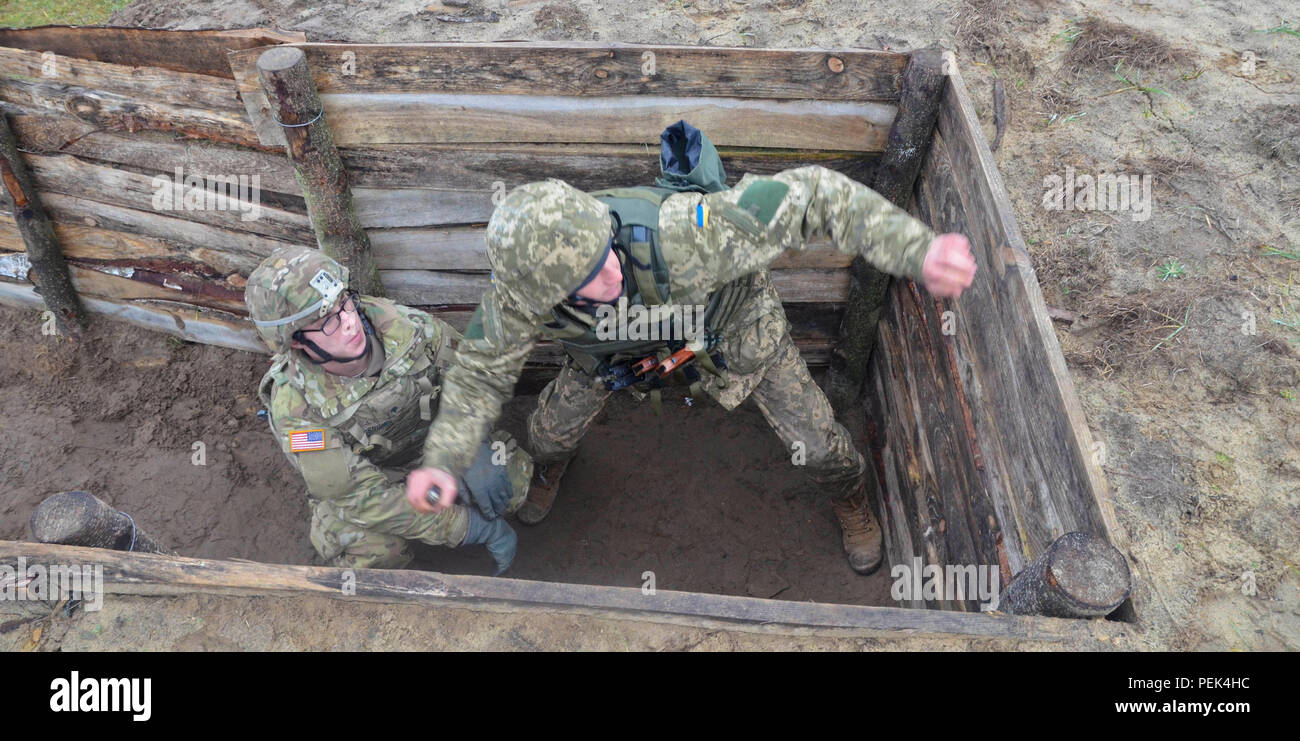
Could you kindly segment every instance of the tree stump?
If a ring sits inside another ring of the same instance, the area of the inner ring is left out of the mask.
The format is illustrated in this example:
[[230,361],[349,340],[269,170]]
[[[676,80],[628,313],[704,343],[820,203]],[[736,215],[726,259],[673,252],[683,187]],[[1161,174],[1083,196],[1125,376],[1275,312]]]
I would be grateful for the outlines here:
[[1060,537],[1016,576],[1003,592],[997,609],[1012,614],[1075,618],[1088,618],[1105,616],[1117,609],[1129,596],[1131,591],[1131,575],[1124,556],[1104,539],[1082,532],[1071,532]]
[[30,527],[33,537],[39,542],[102,548],[126,551],[173,554],[154,538],[136,526],[132,518],[85,491],[69,491],[50,496],[37,506],[30,519]]

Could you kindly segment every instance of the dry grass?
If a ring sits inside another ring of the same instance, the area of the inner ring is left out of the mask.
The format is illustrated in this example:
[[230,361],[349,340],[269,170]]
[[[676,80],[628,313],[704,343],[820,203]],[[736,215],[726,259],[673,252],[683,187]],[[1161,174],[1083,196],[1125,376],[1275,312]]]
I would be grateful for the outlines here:
[[1193,52],[1174,47],[1157,35],[1096,17],[1090,17],[1078,24],[1079,31],[1065,57],[1065,68],[1076,74],[1086,69],[1111,70],[1122,61],[1125,65],[1145,69],[1153,69],[1157,67],[1188,65],[1196,58]]
[[1032,57],[1019,40],[1016,34],[1010,32],[1012,21],[1011,16],[1017,5],[1009,0],[964,0],[950,17],[957,39],[978,60],[987,60],[997,67],[1010,69],[1027,77],[1033,77],[1035,67]]
[[1117,368],[1144,368],[1156,361],[1176,353],[1181,344],[1180,335],[1189,315],[1189,309],[1198,299],[1197,289],[1188,282],[1180,282],[1152,291],[1142,291],[1119,296],[1111,295],[1100,296],[1089,302],[1087,314],[1097,321],[1098,337],[1089,363],[1104,376]]

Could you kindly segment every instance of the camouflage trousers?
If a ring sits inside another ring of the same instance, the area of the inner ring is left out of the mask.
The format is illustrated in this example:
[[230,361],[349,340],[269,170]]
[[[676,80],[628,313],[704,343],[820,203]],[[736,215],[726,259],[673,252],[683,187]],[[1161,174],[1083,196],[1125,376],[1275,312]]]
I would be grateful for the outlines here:
[[[792,455],[792,461],[802,460],[809,478],[834,499],[850,495],[865,472],[865,461],[855,447],[847,430],[836,421],[829,401],[814,381],[788,333],[784,332],[774,346],[775,350],[758,371],[759,377],[749,395]],[[528,419],[530,449],[538,465],[563,460],[575,454],[582,438],[612,392],[567,359],[559,374],[540,394],[537,407]]]
[[510,498],[506,512],[514,512],[525,501],[533,466],[531,455],[515,446],[497,449],[503,454],[509,451],[500,480],[487,480],[479,473],[503,467],[482,465],[493,453],[492,442],[511,442],[510,435],[495,431],[481,447],[470,472],[460,479],[456,504],[437,514],[418,514],[406,500],[405,475],[421,464],[419,457],[403,467],[382,469],[387,483],[364,496],[351,498],[348,506],[325,500],[311,500],[313,513],[310,534],[311,542],[326,563],[341,568],[404,568],[414,559],[409,547],[410,541],[454,547],[464,543],[469,523],[469,506],[475,506],[473,491],[482,486],[509,486]]

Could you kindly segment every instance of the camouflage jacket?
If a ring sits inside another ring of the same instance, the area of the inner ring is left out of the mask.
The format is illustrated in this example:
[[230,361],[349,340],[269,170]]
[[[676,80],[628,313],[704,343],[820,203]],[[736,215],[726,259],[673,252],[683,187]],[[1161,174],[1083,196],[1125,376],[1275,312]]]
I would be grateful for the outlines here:
[[259,396],[269,411],[269,423],[286,455],[303,476],[311,498],[331,501],[345,509],[361,509],[364,499],[391,488],[381,468],[400,466],[416,459],[436,409],[442,372],[452,353],[443,351],[461,335],[440,319],[385,299],[362,296],[360,303],[386,353],[379,376],[353,378],[327,373],[295,352],[277,355],[259,386]]
[[[767,266],[786,250],[804,250],[808,239],[827,234],[839,252],[863,256],[869,263],[889,274],[919,279],[926,251],[935,233],[868,187],[822,166],[808,166],[765,177],[746,175],[730,190],[707,194],[681,193],[667,197],[659,212],[659,242],[669,269],[672,302],[681,305],[706,304],[712,291],[742,276],[765,273]],[[481,440],[511,394],[529,352],[542,334],[547,315],[535,316],[510,298],[510,288],[494,284],[486,293],[446,376],[441,409],[425,440],[423,464],[459,476],[470,464]],[[754,287],[762,300],[732,323],[723,341],[729,360],[743,354],[748,332],[754,339],[783,331],[785,319],[776,295],[764,277]],[[697,206],[704,204],[710,214],[700,226]],[[761,371],[757,362],[749,371]]]

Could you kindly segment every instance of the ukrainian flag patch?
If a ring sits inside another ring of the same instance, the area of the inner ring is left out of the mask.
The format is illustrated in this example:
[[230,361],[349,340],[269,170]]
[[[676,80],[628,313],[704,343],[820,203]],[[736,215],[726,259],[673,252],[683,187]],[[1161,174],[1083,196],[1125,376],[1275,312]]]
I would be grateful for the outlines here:
[[295,430],[289,432],[290,452],[296,453],[320,450],[325,450],[325,442],[324,429],[315,429],[313,430]]
[[709,216],[709,208],[703,203],[701,203],[696,206],[694,218],[694,225],[701,228],[708,226]]

